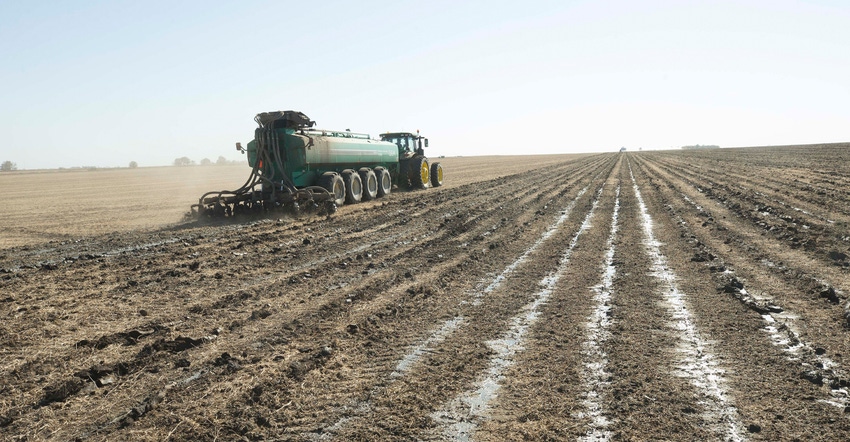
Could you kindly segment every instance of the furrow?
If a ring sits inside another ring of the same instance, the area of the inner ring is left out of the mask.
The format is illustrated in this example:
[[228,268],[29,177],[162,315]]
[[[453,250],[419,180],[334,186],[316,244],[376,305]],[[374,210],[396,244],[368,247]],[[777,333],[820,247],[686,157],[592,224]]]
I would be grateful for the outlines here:
[[523,350],[525,336],[528,330],[539,319],[541,307],[546,303],[565,270],[570,263],[570,257],[580,237],[590,226],[590,222],[597,207],[602,190],[601,186],[580,227],[562,255],[557,269],[537,283],[542,288],[533,295],[532,301],[525,305],[519,314],[510,319],[508,330],[498,339],[486,343],[495,354],[490,360],[483,377],[479,378],[471,389],[452,399],[432,414],[437,426],[437,431],[452,440],[469,440],[474,435],[479,421],[487,416],[490,404],[497,394],[505,370],[513,364],[516,353]]
[[728,440],[739,441],[744,439],[737,409],[730,403],[726,389],[723,370],[719,367],[716,358],[696,327],[687,300],[687,295],[679,291],[676,281],[676,275],[669,269],[666,257],[662,253],[653,231],[653,221],[647,209],[629,163],[629,170],[642,221],[646,250],[652,262],[653,275],[662,283],[663,297],[669,311],[675,322],[674,326],[680,333],[682,359],[679,364],[679,375],[688,378],[706,398],[704,405],[707,413],[706,420],[716,426],[719,435]]

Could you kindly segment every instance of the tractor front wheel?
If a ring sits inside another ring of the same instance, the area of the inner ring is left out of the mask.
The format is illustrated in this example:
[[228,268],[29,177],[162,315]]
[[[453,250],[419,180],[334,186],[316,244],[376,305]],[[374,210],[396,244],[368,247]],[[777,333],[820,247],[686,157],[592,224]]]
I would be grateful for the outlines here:
[[430,180],[432,187],[440,187],[443,183],[443,171],[442,167],[439,162],[436,162],[431,165],[430,170]]

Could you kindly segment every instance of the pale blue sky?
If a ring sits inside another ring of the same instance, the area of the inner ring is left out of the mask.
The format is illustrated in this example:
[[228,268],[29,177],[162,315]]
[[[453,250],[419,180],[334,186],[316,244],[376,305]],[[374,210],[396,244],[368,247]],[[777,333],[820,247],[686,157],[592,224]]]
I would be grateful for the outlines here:
[[678,147],[685,144],[719,144],[723,147],[850,141],[850,3],[843,1],[395,1],[143,1],[0,1],[0,161],[10,160],[27,169],[84,166],[168,165],[177,157],[242,159],[232,144],[251,140],[255,114],[262,111],[294,109],[307,113],[320,127],[378,134],[390,130],[420,130],[432,140],[428,155],[458,155],[560,153]]

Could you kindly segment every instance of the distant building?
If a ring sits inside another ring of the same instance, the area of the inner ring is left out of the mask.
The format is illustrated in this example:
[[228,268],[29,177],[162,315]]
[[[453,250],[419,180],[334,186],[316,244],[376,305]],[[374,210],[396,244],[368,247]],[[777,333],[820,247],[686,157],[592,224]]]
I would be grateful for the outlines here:
[[621,147],[619,151],[622,152],[624,152],[628,149],[625,147]]

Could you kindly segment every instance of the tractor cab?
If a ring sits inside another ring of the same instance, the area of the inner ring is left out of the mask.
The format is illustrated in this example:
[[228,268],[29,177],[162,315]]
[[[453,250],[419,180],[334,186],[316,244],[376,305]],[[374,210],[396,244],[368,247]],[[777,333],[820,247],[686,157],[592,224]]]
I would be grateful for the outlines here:
[[419,135],[418,130],[415,134],[410,132],[391,132],[380,134],[381,141],[389,142],[397,145],[399,156],[399,171],[397,181],[400,187],[414,188],[437,187],[441,185],[443,176],[442,167],[439,163],[430,164],[424,153],[424,148],[428,147],[428,139]]
[[385,133],[380,135],[381,140],[393,143],[397,145],[400,158],[408,158],[415,155],[424,156],[424,147],[428,147],[428,139],[419,135],[418,130],[416,134],[405,132]]

